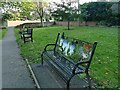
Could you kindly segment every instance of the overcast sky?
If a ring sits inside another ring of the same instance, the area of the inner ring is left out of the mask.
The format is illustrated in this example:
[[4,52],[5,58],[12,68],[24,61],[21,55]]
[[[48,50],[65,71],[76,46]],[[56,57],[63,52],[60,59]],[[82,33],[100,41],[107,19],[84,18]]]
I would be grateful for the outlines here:
[[[24,0],[25,2],[36,1],[41,1],[54,2],[60,2],[61,0]],[[81,4],[88,2],[92,2],[99,1],[97,0],[79,0],[80,3]],[[5,2],[6,1],[11,2],[20,1],[24,1],[22,0],[0,0],[0,2]],[[116,2],[120,1],[120,0],[106,0],[109,1]],[[104,1],[105,0],[98,0],[100,1]],[[64,1],[69,1],[67,0],[62,0]],[[77,2],[78,0],[74,0]]]
[[[85,3],[86,2],[96,1],[98,0],[79,0],[80,3],[81,4]],[[56,2],[60,2],[62,0],[51,0],[49,1]],[[78,1],[78,0],[75,0],[77,1]],[[65,1],[66,0],[64,0],[64,1]]]
[[[79,0],[80,3],[81,4],[88,2],[92,2],[99,1],[106,1],[104,0]],[[60,2],[62,0],[49,0],[47,1],[56,2]],[[120,0],[105,0],[107,1],[116,2],[120,1]],[[78,0],[74,0],[77,1],[78,1]],[[47,0],[45,0],[45,1],[46,1]],[[64,0],[64,1],[65,1],[66,0]]]

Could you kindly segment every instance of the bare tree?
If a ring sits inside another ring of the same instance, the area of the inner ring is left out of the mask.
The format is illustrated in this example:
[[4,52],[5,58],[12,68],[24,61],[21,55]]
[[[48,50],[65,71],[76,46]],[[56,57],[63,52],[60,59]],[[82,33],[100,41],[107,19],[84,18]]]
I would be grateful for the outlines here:
[[38,14],[40,18],[41,24],[41,26],[44,26],[43,20],[44,14],[46,12],[44,12],[46,8],[48,3],[47,2],[34,0],[35,1],[34,4],[35,2],[34,6],[35,4],[35,9]]

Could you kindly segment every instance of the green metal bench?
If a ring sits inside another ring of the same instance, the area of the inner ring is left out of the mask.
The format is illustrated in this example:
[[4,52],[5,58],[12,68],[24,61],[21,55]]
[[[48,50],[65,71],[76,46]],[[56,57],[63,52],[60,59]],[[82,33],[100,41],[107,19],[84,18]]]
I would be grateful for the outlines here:
[[48,64],[50,66],[55,70],[60,77],[65,81],[67,85],[67,89],[69,90],[69,85],[72,78],[73,77],[78,74],[82,74],[84,73],[86,74],[89,86],[90,89],[91,87],[91,82],[88,70],[89,70],[90,65],[92,60],[93,54],[94,54],[97,43],[98,42],[91,43],[77,39],[65,36],[64,33],[60,36],[60,34],[59,32],[55,43],[53,44],[47,44],[44,49],[44,50],[41,55],[42,60],[42,64],[43,66],[43,61],[46,61]]
[[26,28],[28,29],[23,28],[23,30],[20,30],[19,33],[21,37],[22,40],[23,38],[24,42],[25,43],[29,41],[32,41],[33,43],[33,28]]

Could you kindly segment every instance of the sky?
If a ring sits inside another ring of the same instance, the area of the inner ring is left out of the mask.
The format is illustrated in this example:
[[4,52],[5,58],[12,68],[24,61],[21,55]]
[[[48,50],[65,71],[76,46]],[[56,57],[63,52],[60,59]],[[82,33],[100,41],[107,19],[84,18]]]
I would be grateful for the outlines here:
[[[79,0],[80,5],[81,4],[88,2],[89,2],[93,1],[91,2],[96,1],[98,0]],[[49,1],[56,2],[60,2],[62,0],[51,0]],[[78,0],[74,0],[77,1],[78,1]],[[66,0],[64,0],[64,1],[65,1]]]
[[[24,0],[24,1],[26,1],[26,2],[30,2],[30,1],[47,1],[47,2],[60,2],[61,0]],[[94,2],[98,0],[79,0],[80,4],[82,4],[87,2]],[[0,2],[8,1],[8,2],[23,1],[23,0],[0,0]],[[120,1],[120,0],[107,0],[107,1],[117,2]],[[68,0],[63,0],[63,1],[68,1]],[[104,1],[104,0],[99,0],[99,1]],[[74,0],[74,1],[78,1],[78,0]],[[69,0],[69,1],[71,1]]]
[[[81,4],[89,2],[94,2],[99,1],[97,0],[79,0],[79,2]],[[117,2],[120,1],[120,0],[105,0],[107,1],[113,2]],[[61,0],[48,0],[49,1],[56,2],[60,2]],[[104,0],[98,0],[100,1],[104,1]],[[78,1],[78,0],[74,0],[74,1]],[[63,0],[63,1],[67,1],[65,0]],[[45,0],[45,1],[46,1],[46,0]]]

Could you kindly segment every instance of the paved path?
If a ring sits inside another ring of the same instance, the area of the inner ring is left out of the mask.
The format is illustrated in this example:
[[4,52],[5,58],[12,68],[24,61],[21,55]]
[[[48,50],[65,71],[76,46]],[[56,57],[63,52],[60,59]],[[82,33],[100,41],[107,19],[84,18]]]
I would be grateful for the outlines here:
[[[66,85],[66,84],[55,71],[52,71],[54,70],[50,68],[49,65],[47,65],[44,61],[44,65],[42,67],[41,63],[33,63],[31,66],[37,79],[39,84],[41,88],[50,88],[51,90],[55,88],[63,88],[63,90],[68,90],[64,88],[68,87]],[[70,90],[75,90],[73,89],[77,90],[75,89],[80,90],[80,89],[87,90],[84,88],[88,86],[88,84],[85,79],[83,79],[79,78],[77,75],[73,77],[70,83]],[[96,85],[94,81],[92,81],[92,87],[96,87]]]
[[25,62],[20,55],[18,47],[16,41],[14,34],[13,28],[11,27],[9,27],[7,32],[4,38],[3,37],[2,46],[2,88],[35,88],[34,85],[34,84],[31,78],[30,79],[30,74]]

